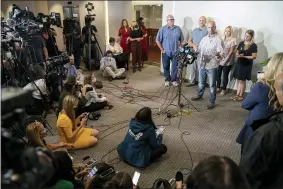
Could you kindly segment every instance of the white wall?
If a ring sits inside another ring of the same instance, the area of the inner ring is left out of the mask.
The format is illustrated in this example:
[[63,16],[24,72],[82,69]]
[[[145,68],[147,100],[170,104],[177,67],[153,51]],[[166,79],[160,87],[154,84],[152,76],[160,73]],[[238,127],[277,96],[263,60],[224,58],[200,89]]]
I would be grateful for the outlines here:
[[173,12],[175,17],[175,24],[180,26],[185,31],[190,31],[198,26],[198,18],[203,15],[212,18],[216,23],[218,32],[222,34],[226,26],[231,25],[234,29],[234,36],[237,38],[238,42],[242,40],[247,29],[253,29],[255,32],[255,42],[258,47],[258,57],[254,62],[253,75],[255,75],[259,68],[258,62],[261,61],[277,52],[283,52],[283,27],[282,23],[283,13],[283,1],[207,1],[177,1],[173,2],[165,1],[163,3],[163,21],[167,15]]
[[118,36],[118,31],[121,25],[122,18],[123,19],[127,19],[130,25],[131,21],[132,23],[132,19],[134,12],[131,2],[129,1],[108,1],[108,10],[109,28],[109,37],[112,37],[117,38]]

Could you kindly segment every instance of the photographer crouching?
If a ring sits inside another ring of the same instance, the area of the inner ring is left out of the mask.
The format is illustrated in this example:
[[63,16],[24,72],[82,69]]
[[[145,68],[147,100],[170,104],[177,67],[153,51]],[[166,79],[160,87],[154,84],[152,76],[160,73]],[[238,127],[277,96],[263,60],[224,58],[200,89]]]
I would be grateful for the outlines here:
[[51,106],[54,99],[54,94],[58,87],[59,80],[59,76],[55,73],[51,73],[47,75],[42,79],[39,79],[26,85],[23,89],[27,91],[33,91],[32,95],[33,99],[33,103],[29,105],[26,106],[26,111],[28,114],[35,115],[42,115],[44,111],[48,111],[49,107]]

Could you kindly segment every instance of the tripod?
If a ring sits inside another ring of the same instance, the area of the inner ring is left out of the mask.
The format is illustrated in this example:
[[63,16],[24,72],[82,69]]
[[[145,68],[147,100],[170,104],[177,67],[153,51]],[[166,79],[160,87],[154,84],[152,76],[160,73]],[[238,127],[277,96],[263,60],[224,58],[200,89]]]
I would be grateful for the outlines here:
[[[183,111],[181,108],[183,108],[185,105],[181,103],[181,97],[182,97],[187,101],[189,105],[193,107],[198,113],[199,111],[184,95],[183,93],[182,95],[182,85],[184,80],[183,77],[183,68],[185,67],[186,63],[185,64],[185,59],[183,59],[179,61],[178,66],[177,74],[178,82],[179,86],[178,84],[178,90],[177,94],[172,100],[165,108],[166,109],[171,105],[179,107],[180,109],[180,113],[184,112]],[[171,104],[176,100],[174,99],[178,98],[177,102],[177,106],[176,104]],[[176,58],[175,56],[174,58]]]
[[[102,55],[103,55],[102,51],[97,39],[95,34],[92,33],[92,26],[91,23],[88,27],[88,35],[89,33],[88,38],[88,62],[90,70],[91,72],[92,70],[91,54],[92,51],[90,50],[94,47],[95,48],[95,46],[91,46],[93,45],[92,42],[91,37],[93,36],[97,46],[101,54]],[[99,57],[99,55],[95,49],[96,56],[95,58],[97,58],[98,61],[99,59],[98,55]],[[93,60],[95,61],[97,60]]]

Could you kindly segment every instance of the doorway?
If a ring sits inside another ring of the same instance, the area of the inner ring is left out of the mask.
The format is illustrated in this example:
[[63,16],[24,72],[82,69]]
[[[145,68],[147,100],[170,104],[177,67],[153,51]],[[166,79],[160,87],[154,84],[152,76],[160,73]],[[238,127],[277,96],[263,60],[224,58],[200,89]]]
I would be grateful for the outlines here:
[[158,31],[162,26],[162,19],[163,5],[137,5],[135,6],[134,6],[136,18],[137,20],[140,16],[144,18],[144,24],[147,29],[148,53],[148,62],[161,64],[160,63],[160,50],[155,42]]

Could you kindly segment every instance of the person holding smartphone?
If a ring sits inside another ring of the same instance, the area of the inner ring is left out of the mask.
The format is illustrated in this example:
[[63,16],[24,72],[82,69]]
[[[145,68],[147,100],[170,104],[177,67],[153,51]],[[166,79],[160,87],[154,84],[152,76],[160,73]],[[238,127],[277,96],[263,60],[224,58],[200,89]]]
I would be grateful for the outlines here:
[[156,127],[152,119],[152,112],[150,108],[145,107],[138,111],[135,117],[130,122],[129,130],[128,131],[123,142],[119,145],[117,150],[122,160],[126,162],[131,165],[138,167],[145,167],[151,164],[152,162],[160,157],[167,152],[167,148],[162,142],[164,130],[160,131],[156,137]]
[[61,143],[62,142],[72,144],[76,150],[77,149],[86,148],[94,146],[97,142],[97,136],[99,135],[99,131],[94,129],[84,128],[86,125],[87,118],[85,116],[88,114],[86,113],[81,114],[78,118],[75,118],[75,110],[74,110],[78,105],[78,100],[75,96],[71,95],[68,95],[64,98],[63,103],[63,108],[59,115],[57,122],[58,135],[59,135]]

